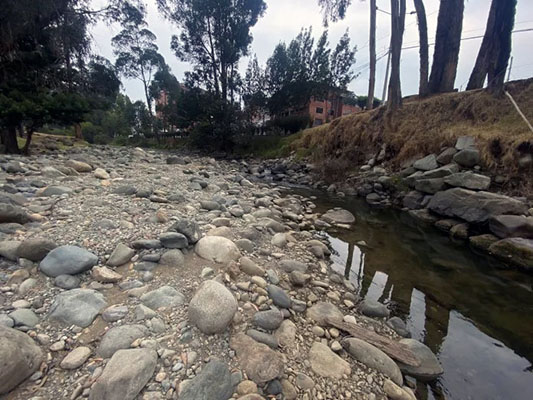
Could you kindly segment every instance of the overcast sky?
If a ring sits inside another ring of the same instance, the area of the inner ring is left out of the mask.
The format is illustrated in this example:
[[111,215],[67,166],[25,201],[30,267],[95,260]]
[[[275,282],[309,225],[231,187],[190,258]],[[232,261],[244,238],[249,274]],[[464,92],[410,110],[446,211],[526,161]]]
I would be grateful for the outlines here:
[[[249,53],[256,53],[261,64],[265,63],[279,41],[288,42],[297,35],[301,28],[312,26],[315,39],[323,32],[322,19],[317,0],[265,0],[268,9],[252,31],[254,39]],[[348,10],[345,20],[329,25],[330,43],[333,47],[348,27],[353,44],[357,45],[356,64],[354,69],[361,74],[349,86],[357,95],[366,95],[368,82],[368,60],[369,4],[368,0],[352,0],[352,4]],[[148,13],[147,17],[149,28],[157,37],[157,41],[160,51],[178,79],[183,80],[184,72],[191,69],[189,65],[178,61],[170,49],[170,37],[178,32],[177,28],[160,16],[154,0],[146,0]],[[511,79],[520,79],[533,76],[533,31],[513,34],[513,64]],[[483,35],[491,0],[466,0],[463,30],[463,39]],[[402,51],[402,67],[401,76],[403,95],[416,94],[418,86],[418,48]],[[456,85],[460,89],[464,89],[475,61],[481,42],[481,38],[462,41]],[[110,39],[120,31],[120,27],[98,24],[93,29],[94,51],[114,61]],[[377,23],[377,52],[378,58],[386,53],[390,38],[390,16],[378,10]],[[533,0],[518,0],[515,30],[533,28]],[[407,0],[407,11],[404,47],[414,46],[418,45],[418,29],[413,5],[412,0]],[[440,0],[424,0],[428,21],[428,31],[430,44],[434,42]],[[133,99],[143,99],[142,85],[137,81],[123,81],[125,92]],[[387,58],[383,57],[377,62],[377,78],[376,95],[381,98]],[[378,8],[387,12],[390,8],[390,2],[386,0],[377,0]],[[240,67],[243,73],[249,60],[242,59]],[[97,5],[102,0],[93,0]],[[430,57],[433,50],[431,46]]]

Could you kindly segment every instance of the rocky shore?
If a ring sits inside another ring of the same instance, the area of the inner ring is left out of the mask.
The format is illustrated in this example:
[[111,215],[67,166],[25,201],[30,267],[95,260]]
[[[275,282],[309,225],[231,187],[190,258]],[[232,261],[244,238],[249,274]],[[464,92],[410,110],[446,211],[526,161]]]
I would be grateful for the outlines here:
[[[356,220],[347,210],[333,209],[319,216],[312,201],[297,195],[283,195],[277,186],[257,179],[265,174],[244,163],[197,157],[170,156],[162,152],[127,148],[91,147],[49,151],[30,157],[2,156],[0,219],[0,395],[8,399],[173,399],[188,400],[267,399],[415,399],[417,381],[434,381],[443,371],[431,349],[409,337],[405,324],[382,304],[359,300],[351,283],[331,270],[330,249],[319,232],[330,225],[349,229]],[[273,170],[277,180],[284,173]]]
[[[424,157],[412,159],[402,165],[401,171],[393,172],[387,166],[385,148],[379,154],[370,157],[365,165],[360,166],[358,171],[340,182],[329,185],[322,181],[312,165],[295,162],[289,159],[260,162],[252,162],[248,169],[249,173],[261,179],[313,186],[341,196],[361,196],[373,207],[396,207],[406,212],[421,224],[433,225],[456,240],[467,241],[474,251],[479,251],[492,255],[499,260],[502,268],[512,267],[533,272],[533,199],[525,197],[512,197],[502,193],[502,185],[506,182],[503,176],[492,176],[483,169],[481,156],[473,137],[465,136],[459,138],[454,148],[443,148],[439,154],[431,154]],[[533,156],[524,156],[518,161],[522,168],[533,171]]]

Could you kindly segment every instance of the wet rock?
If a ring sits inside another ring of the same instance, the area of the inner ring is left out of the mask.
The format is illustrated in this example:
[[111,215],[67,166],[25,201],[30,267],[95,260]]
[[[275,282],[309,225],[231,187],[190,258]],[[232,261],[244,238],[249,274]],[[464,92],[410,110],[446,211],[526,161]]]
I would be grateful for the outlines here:
[[106,305],[104,297],[101,293],[90,289],[74,289],[63,292],[57,295],[50,309],[49,320],[60,323],[64,325],[76,325],[80,327],[86,327],[90,325],[99,313]]
[[429,202],[428,207],[433,212],[450,217],[460,218],[471,223],[485,223],[490,217],[504,214],[517,215],[521,215],[527,213],[527,205],[519,200],[506,196],[483,191],[477,192],[460,188],[455,188],[436,193]]
[[30,260],[36,262],[38,262],[45,258],[48,253],[52,250],[58,246],[52,241],[47,239],[41,238],[31,238],[23,241],[17,249],[17,253],[18,257]]
[[332,351],[328,346],[318,342],[314,342],[309,352],[309,359],[313,372],[323,377],[334,379],[340,379],[345,375],[351,375],[351,369],[349,363],[344,360]]
[[489,252],[501,259],[516,265],[517,266],[528,270],[533,269],[533,239],[517,238],[506,238],[498,241],[489,246]]
[[334,318],[342,320],[344,315],[336,306],[330,303],[324,302],[319,302],[310,307],[307,311],[307,318],[313,321],[322,326],[328,326],[326,319],[327,317]]
[[91,353],[90,348],[81,346],[73,350],[61,361],[60,366],[63,369],[71,370],[76,369],[82,366],[89,357]]
[[101,342],[97,350],[97,354],[104,358],[109,358],[117,351],[123,349],[128,349],[134,340],[147,336],[148,332],[147,328],[142,325],[123,325],[111,328],[103,337]]
[[219,263],[227,263],[236,260],[240,257],[240,252],[236,245],[230,240],[220,236],[206,236],[198,241],[195,247],[195,252],[201,257],[205,259]]
[[144,348],[134,349],[120,350],[116,352],[106,366],[102,374],[96,381],[90,390],[89,400],[98,400],[102,399],[111,400],[134,400],[148,382],[154,373],[157,362],[157,354],[155,350]]
[[242,333],[240,333],[231,337],[230,346],[236,352],[238,360],[240,366],[246,373],[251,380],[258,384],[262,384],[282,376],[284,371],[284,363],[280,354],[274,351],[264,344],[257,342],[250,337]]
[[156,310],[162,307],[174,307],[183,304],[185,300],[185,298],[183,294],[172,287],[168,286],[162,286],[162,287],[144,294],[140,298],[141,302],[146,306],[152,309]]
[[410,337],[410,334],[405,323],[401,318],[397,317],[393,317],[388,320],[386,324],[390,327],[399,335],[403,337]]
[[107,261],[107,264],[110,266],[116,267],[124,264],[130,261],[135,254],[135,251],[127,246],[121,243],[119,243],[114,250]]
[[533,239],[533,216],[529,217],[512,215],[502,215],[493,217],[489,221],[489,227],[492,233],[494,233],[498,238],[519,237]]
[[329,223],[336,224],[342,224],[347,225],[355,223],[355,216],[350,212],[346,210],[338,208],[333,209],[329,210],[324,214],[320,217],[325,221]]
[[400,386],[403,384],[403,379],[401,371],[395,362],[381,350],[370,344],[362,340],[355,338],[350,338],[342,341],[343,348],[353,357],[358,361],[367,366],[378,371],[387,376]]
[[46,276],[55,277],[65,274],[71,275],[80,273],[91,269],[98,261],[98,257],[92,253],[80,247],[69,245],[65,245],[56,248],[48,253],[46,257],[39,263],[39,268]]
[[491,245],[499,240],[500,239],[491,234],[486,234],[482,235],[472,236],[468,239],[472,247],[486,251],[488,251]]
[[213,280],[208,280],[203,283],[194,295],[190,302],[188,311],[189,321],[200,329],[204,334],[211,334],[223,332],[230,324],[237,310],[237,302],[230,291],[223,285]]
[[229,369],[226,364],[218,360],[214,359],[204,366],[199,374],[186,384],[179,396],[179,400],[227,400],[232,397],[233,391],[233,385],[231,379],[231,374]]
[[417,357],[421,364],[417,367],[409,366],[399,363],[398,364],[402,372],[407,375],[411,376],[424,381],[430,381],[435,379],[443,373],[443,370],[437,358],[427,346],[414,339],[403,339],[399,342],[406,346]]
[[388,317],[390,314],[390,312],[386,306],[376,301],[365,299],[361,306],[361,313],[369,317],[374,317],[379,318]]
[[40,366],[41,362],[44,360],[42,351],[28,335],[17,330],[0,325],[0,394],[6,394],[32,375]]

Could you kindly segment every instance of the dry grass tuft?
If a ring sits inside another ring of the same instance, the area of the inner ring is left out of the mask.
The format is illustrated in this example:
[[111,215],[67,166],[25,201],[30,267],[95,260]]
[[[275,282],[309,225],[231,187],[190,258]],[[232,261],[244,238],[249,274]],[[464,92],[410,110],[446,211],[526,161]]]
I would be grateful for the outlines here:
[[[432,153],[438,153],[445,147],[454,145],[457,138],[466,135],[475,137],[482,156],[483,166],[495,173],[522,176],[529,171],[519,171],[518,159],[525,152],[533,152],[533,134],[518,114],[507,97],[496,98],[481,89],[476,91],[443,94],[422,99],[415,97],[405,99],[403,108],[394,116],[388,115],[384,107],[362,113],[351,115],[338,119],[329,124],[304,131],[301,137],[292,144],[293,151],[305,149],[312,154],[313,161],[320,162],[326,159],[341,159],[349,165],[359,165],[377,154],[384,146],[386,150],[386,160],[394,168],[398,168],[408,160]],[[506,88],[512,95],[528,119],[533,122],[533,79],[510,82]]]

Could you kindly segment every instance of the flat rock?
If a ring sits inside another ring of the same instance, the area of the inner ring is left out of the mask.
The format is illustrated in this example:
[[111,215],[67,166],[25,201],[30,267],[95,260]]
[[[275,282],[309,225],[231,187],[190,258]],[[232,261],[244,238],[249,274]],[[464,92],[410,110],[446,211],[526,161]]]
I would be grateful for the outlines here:
[[89,357],[91,353],[91,349],[87,347],[80,346],[69,352],[65,358],[61,361],[60,366],[61,368],[69,370],[76,369],[82,366]]
[[92,253],[80,247],[69,245],[65,245],[56,248],[49,252],[39,265],[39,269],[46,275],[52,277],[56,277],[63,274],[74,275],[88,270],[98,263],[98,257]]
[[194,377],[183,389],[179,396],[179,400],[227,400],[232,397],[234,389],[232,382],[230,370],[227,365],[217,359],[213,359],[202,368],[199,374]]
[[76,325],[80,327],[86,327],[90,325],[99,313],[106,305],[104,297],[101,293],[90,289],[73,289],[61,293],[57,295],[50,309],[49,318],[51,321],[58,322],[64,325]]
[[476,190],[484,190],[488,189],[491,183],[491,178],[487,176],[468,171],[464,172],[455,173],[444,178],[445,183],[451,186],[458,187],[462,187],[467,189]]
[[323,377],[334,379],[340,379],[345,375],[351,375],[351,369],[349,363],[344,360],[336,354],[326,345],[319,342],[314,342],[309,352],[309,359],[312,371]]
[[174,288],[169,286],[164,286],[149,292],[142,295],[140,299],[143,304],[148,307],[152,309],[156,310],[162,307],[174,307],[183,304],[185,300],[185,296]]
[[378,348],[362,340],[355,338],[350,338],[342,341],[343,348],[353,357],[358,361],[367,366],[378,371],[387,376],[400,386],[403,384],[403,379],[402,374],[398,366],[391,358]]
[[188,247],[188,240],[186,236],[180,233],[176,232],[165,232],[161,234],[159,239],[163,247],[173,249],[183,249]]
[[157,362],[157,354],[155,350],[147,348],[120,350],[116,352],[107,364],[102,374],[96,381],[90,390],[89,400],[134,400],[151,378],[154,373]]
[[0,324],[0,395],[5,394],[12,390],[29,377],[40,367],[42,361],[44,360],[42,351],[28,335],[15,329],[6,327]]
[[429,202],[428,207],[432,212],[450,217],[460,218],[471,223],[484,223],[491,217],[504,214],[517,215],[527,214],[527,205],[519,200],[506,196],[483,191],[477,192],[461,188],[453,188],[435,194]]
[[100,267],[95,266],[92,270],[92,276],[96,281],[104,283],[112,283],[120,281],[122,279],[122,275],[104,266]]
[[107,331],[103,337],[101,342],[97,350],[97,354],[104,358],[109,358],[117,351],[123,349],[128,349],[133,342],[137,339],[147,336],[149,332],[147,328],[142,325],[123,325],[114,327]]
[[199,240],[195,247],[195,252],[201,257],[205,259],[219,263],[227,263],[236,260],[240,257],[240,252],[235,243],[225,237],[217,236],[206,236]]
[[429,155],[416,161],[413,165],[414,168],[418,170],[425,171],[434,170],[432,169],[437,169],[439,166],[437,162],[437,158],[435,154],[431,154]]
[[492,233],[494,233],[498,238],[518,237],[530,239],[533,239],[533,216],[528,217],[512,215],[502,215],[493,217],[489,221],[489,227]]
[[230,347],[236,352],[239,364],[246,373],[249,378],[257,384],[260,385],[282,376],[284,371],[285,364],[281,355],[264,344],[258,342],[243,333],[239,333],[231,338],[230,343]]
[[23,241],[17,249],[17,253],[18,257],[27,259],[36,262],[38,262],[45,258],[49,252],[57,247],[56,243],[50,240],[42,238],[31,238]]
[[318,324],[322,326],[329,326],[326,322],[326,317],[336,318],[342,320],[344,316],[342,312],[334,305],[330,303],[326,302],[319,302],[310,307],[307,311],[307,317]]
[[336,209],[331,209],[322,215],[322,219],[328,223],[339,224],[343,224],[347,225],[355,223],[355,217],[352,213],[347,210],[339,208],[334,208]]
[[524,269],[529,270],[533,269],[533,239],[517,238],[507,238],[498,241],[490,245],[489,250],[490,253],[503,260]]
[[237,302],[230,291],[222,284],[213,280],[208,280],[203,283],[196,292],[190,302],[188,311],[189,321],[200,329],[204,334],[211,334],[223,332],[230,324],[237,310]]
[[410,366],[398,363],[401,371],[405,374],[424,381],[429,381],[435,379],[443,373],[443,370],[437,358],[427,346],[417,340],[411,339],[403,339],[399,342],[407,347],[417,357],[421,364],[417,367]]

